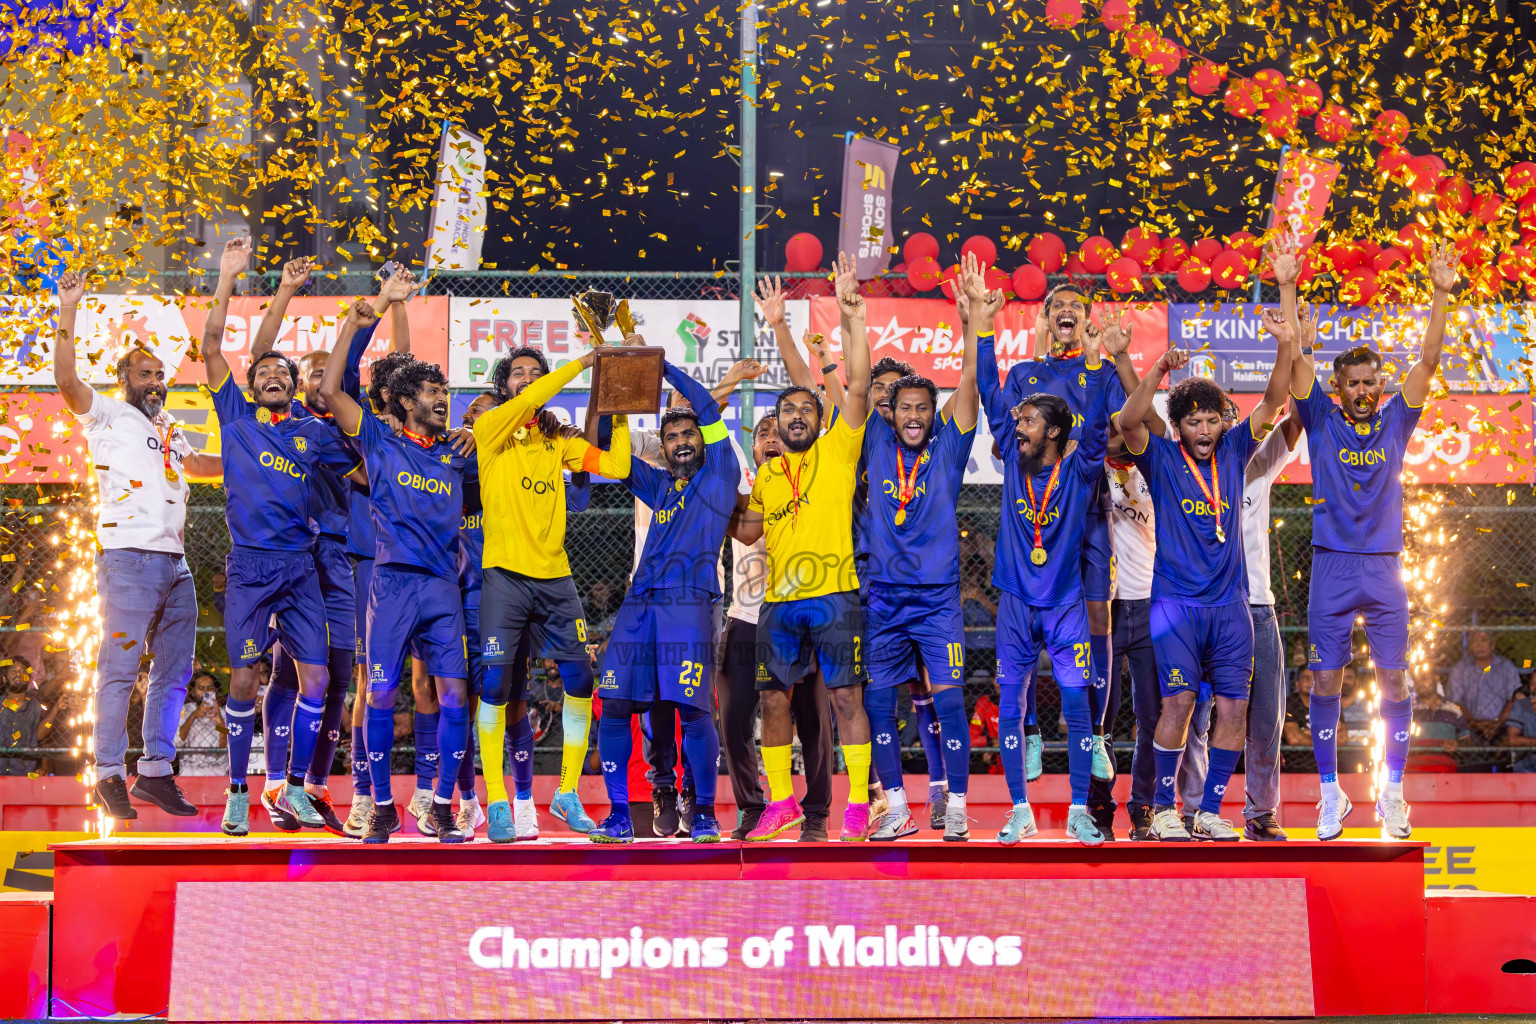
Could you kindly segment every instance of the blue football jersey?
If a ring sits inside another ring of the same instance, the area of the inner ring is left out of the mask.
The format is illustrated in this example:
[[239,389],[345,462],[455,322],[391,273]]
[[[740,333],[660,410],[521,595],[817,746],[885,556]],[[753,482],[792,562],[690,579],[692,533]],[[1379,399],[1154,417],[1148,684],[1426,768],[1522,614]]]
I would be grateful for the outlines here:
[[[1149,434],[1148,444],[1142,453],[1130,452],[1152,496],[1157,533],[1151,598],[1185,604],[1216,605],[1247,599],[1248,594],[1241,519],[1247,464],[1259,445],[1246,418],[1224,432],[1210,459],[1192,471],[1179,442]],[[1211,489],[1214,462],[1219,489],[1220,521],[1225,541],[1217,539],[1217,515],[1193,473],[1198,471],[1206,489]]]
[[[476,493],[471,507],[465,507],[459,529],[459,550],[458,573],[459,585],[465,596],[466,604],[476,603],[471,600],[472,595],[478,595],[482,586],[482,564],[484,544],[483,511]],[[472,488],[478,492],[477,482]],[[466,484],[467,490],[472,485]]]
[[323,465],[344,475],[359,464],[356,457],[325,424],[311,417],[296,417],[283,411],[263,422],[254,403],[249,401],[231,374],[211,394],[220,425],[220,443],[226,493],[226,516],[233,545],[273,550],[308,550],[314,546],[315,533],[311,526],[313,479]]
[[[862,461],[869,476],[867,514],[864,526],[869,562],[860,577],[887,583],[913,585],[959,583],[959,533],[956,509],[975,430],[963,430],[941,413],[926,447],[917,453],[901,445],[894,430],[876,411],[870,411],[864,436]],[[902,510],[898,447],[908,477],[917,465],[912,497],[906,504],[901,524],[894,521]]]
[[1411,406],[1400,393],[1387,399],[1365,423],[1364,434],[1348,419],[1330,395],[1313,380],[1305,397],[1295,399],[1296,414],[1305,430],[1313,479],[1313,547],[1352,553],[1400,553],[1403,549],[1403,491],[1400,477],[1406,448],[1424,408]]
[[[1081,439],[1083,426],[1090,414],[1090,405],[1093,399],[1089,393],[1088,372],[1084,355],[1069,358],[1046,357],[1017,364],[1010,369],[1003,390],[1003,396],[1009,407],[1015,406],[1029,394],[1041,392],[1055,395],[1065,400],[1075,416],[1071,440]],[[1111,372],[1106,383],[1106,407],[1112,413],[1122,408],[1127,396],[1117,375]],[[1113,367],[1112,361],[1106,359],[1102,365]],[[996,367],[995,356],[991,364]]]
[[729,520],[735,508],[740,467],[719,414],[718,404],[703,385],[669,362],[665,364],[665,378],[687,399],[698,417],[700,432],[705,435],[703,466],[685,482],[636,458],[625,483],[633,495],[652,509],[652,520],[629,591],[635,593],[675,588],[695,589],[719,598],[718,566]]
[[366,457],[370,488],[370,506],[378,533],[376,557],[380,565],[390,564],[420,567],[443,579],[457,582],[460,556],[459,528],[463,519],[465,480],[478,481],[477,461],[459,456],[445,439],[423,443],[407,435],[395,435],[379,417],[365,409],[356,442]]

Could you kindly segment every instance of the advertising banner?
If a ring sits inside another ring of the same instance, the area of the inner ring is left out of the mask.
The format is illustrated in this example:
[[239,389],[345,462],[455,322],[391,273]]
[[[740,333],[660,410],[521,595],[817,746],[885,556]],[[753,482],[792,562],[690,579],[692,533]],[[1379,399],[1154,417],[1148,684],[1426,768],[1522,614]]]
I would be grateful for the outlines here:
[[862,281],[876,277],[888,268],[893,241],[890,224],[893,207],[893,186],[900,155],[900,146],[870,138],[850,136],[844,152],[839,252],[854,254],[857,265],[857,278]]
[[1283,223],[1298,235],[1303,248],[1310,245],[1321,228],[1331,196],[1331,188],[1340,171],[1339,164],[1287,147],[1283,154],[1277,180],[1269,228],[1274,229]]
[[456,126],[445,126],[441,142],[439,165],[427,238],[426,269],[479,270],[487,213],[486,184],[486,148],[484,140],[477,135]]
[[[90,464],[84,432],[76,418],[68,410],[60,393],[39,391],[0,391],[0,483],[80,483],[89,476]],[[170,391],[165,406],[184,427],[187,439],[199,453],[220,454],[217,425],[211,398],[199,390]]]
[[[1085,880],[931,880],[920,886],[868,880],[669,881],[663,899],[636,899],[648,883],[584,882],[181,882],[177,888],[169,1015],[172,1021],[829,1019],[1186,1015],[1223,1016],[1251,1013],[1256,999],[1277,1016],[1312,1016],[1313,990],[1305,879],[1115,879]],[[228,984],[255,959],[274,948],[304,949],[307,967],[304,985]],[[1145,908],[1201,906],[1203,930],[1221,939],[1218,956],[1207,943],[1190,941],[1186,919]],[[359,957],[357,934],[388,954]],[[432,907],[431,928],[400,908]],[[348,907],[350,928],[334,928],[335,907]],[[1253,908],[1264,907],[1264,927],[1253,927]]]

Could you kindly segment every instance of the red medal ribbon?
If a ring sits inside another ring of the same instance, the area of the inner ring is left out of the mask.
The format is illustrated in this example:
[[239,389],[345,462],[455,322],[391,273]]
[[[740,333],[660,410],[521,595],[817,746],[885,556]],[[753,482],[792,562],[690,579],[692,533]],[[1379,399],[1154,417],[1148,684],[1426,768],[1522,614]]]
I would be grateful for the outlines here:
[[435,439],[413,433],[408,429],[402,427],[402,431],[403,435],[420,446],[425,449],[430,448],[436,443]]
[[799,467],[795,475],[791,478],[789,471],[787,456],[781,454],[780,458],[781,468],[792,491],[792,525],[797,525],[798,517],[798,507],[800,496],[800,480],[810,453],[808,451],[802,455]]
[[1196,479],[1204,496],[1211,505],[1214,511],[1218,539],[1224,540],[1224,531],[1221,524],[1221,504],[1219,498],[1219,472],[1216,458],[1214,452],[1211,458],[1212,478],[1211,488],[1208,489],[1195,461],[1184,446],[1180,444],[1179,449],[1186,463]]
[[1026,483],[1029,496],[1030,508],[1034,522],[1034,548],[1043,550],[1042,529],[1042,520],[1048,511],[1048,503],[1058,481],[1063,459],[1058,459],[1054,466],[1042,499],[1037,507],[1032,477],[1026,477]]
[[903,455],[903,447],[898,440],[897,445],[899,500],[898,522],[904,518],[905,507],[915,494],[915,484],[922,460],[921,453],[915,460],[910,476],[906,473]]

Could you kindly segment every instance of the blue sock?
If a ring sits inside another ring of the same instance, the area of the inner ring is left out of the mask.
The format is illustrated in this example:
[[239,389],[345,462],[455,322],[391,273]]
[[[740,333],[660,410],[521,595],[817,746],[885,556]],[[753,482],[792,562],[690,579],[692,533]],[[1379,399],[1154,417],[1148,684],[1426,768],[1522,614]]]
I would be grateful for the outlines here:
[[[1385,732],[1384,758],[1388,773],[1388,783],[1402,783],[1410,744],[1412,701],[1411,696],[1398,701],[1382,700],[1380,710]],[[1314,706],[1317,699],[1314,695]]]
[[1153,807],[1173,807],[1175,802],[1175,787],[1177,783],[1179,764],[1183,752],[1179,750],[1167,750],[1159,746],[1154,741],[1153,748],[1156,775],[1153,799]]
[[[303,785],[305,773],[310,765],[320,733],[325,707],[323,700],[316,704],[301,695],[296,700],[292,721],[292,750],[287,777],[288,784]],[[273,775],[269,767],[269,779]]]
[[366,732],[365,726],[353,726],[351,732],[352,737],[351,750],[351,761],[354,792],[360,795],[371,796],[372,790],[371,778],[367,753]]
[[1314,755],[1321,783],[1337,783],[1337,730],[1340,718],[1340,695],[1326,696],[1314,692],[1310,698],[1308,717],[1313,743]]
[[1025,684],[1024,690],[1023,721],[1026,734],[1032,730],[1038,735],[1037,700],[1037,671],[1032,669]]
[[903,787],[903,782],[900,744],[896,721],[896,690],[894,686],[876,688],[871,686],[864,689],[864,703],[872,738],[872,758],[877,777],[882,786],[889,790]]
[[434,717],[438,719],[436,739],[439,755],[434,793],[438,801],[451,801],[459,775],[461,763],[465,753],[469,722],[467,705],[451,706],[445,703],[440,706],[440,713]]
[[366,743],[372,788],[376,805],[385,805],[393,802],[391,781],[391,766],[394,737],[394,708],[379,708],[369,705],[366,712]]
[[532,799],[534,735],[530,717],[526,713],[508,731],[512,754],[512,772],[516,799],[525,800]]
[[950,791],[959,795],[967,794],[971,751],[969,722],[967,718],[963,690],[957,686],[933,691],[934,710],[941,725],[942,754]]
[[1102,734],[1109,696],[1108,673],[1110,662],[1110,637],[1106,635],[1090,635],[1090,656],[1091,718],[1092,732],[1096,735]]
[[242,785],[246,783],[254,732],[255,700],[240,700],[230,696],[224,710],[228,734],[229,777],[232,783]]
[[614,717],[604,714],[599,721],[598,734],[598,747],[605,785],[613,811],[627,813],[628,797],[628,773],[633,747],[630,723],[627,717]]
[[1088,800],[1092,766],[1091,721],[1089,687],[1073,687],[1061,686],[1060,690],[1063,714],[1068,727],[1068,752],[1071,801],[1074,805],[1086,805]]
[[267,785],[269,789],[288,772],[295,702],[298,696],[298,690],[271,682],[266,688],[263,699],[262,712],[264,740],[264,754],[267,767]]
[[937,788],[947,781],[948,774],[943,740],[941,736],[942,726],[936,712],[935,694],[913,696],[913,703],[919,739],[927,759],[930,789]]
[[417,789],[430,789],[437,775],[440,753],[438,739],[440,728],[440,713],[424,713],[417,711],[413,717],[413,727],[415,747],[414,765]]
[[682,721],[682,745],[685,762],[690,768],[695,797],[695,813],[707,813],[713,816],[717,785],[720,748],[719,736],[709,713],[701,709],[678,705]]
[[1230,779],[1242,754],[1242,750],[1228,750],[1211,746],[1208,750],[1208,772],[1200,810],[1207,813],[1218,814]]
[[465,752],[460,764],[457,778],[461,800],[478,800],[475,779],[476,775],[475,768],[476,728],[470,727],[466,729]]
[[345,699],[352,679],[353,653],[351,649],[331,648],[329,656],[329,678],[319,735],[305,775],[305,783],[322,787],[326,786],[333,765],[341,734],[341,722],[345,709]]
[[1005,685],[999,687],[999,756],[1012,803],[1017,804],[1027,802],[1027,794],[1021,705],[1026,685]]

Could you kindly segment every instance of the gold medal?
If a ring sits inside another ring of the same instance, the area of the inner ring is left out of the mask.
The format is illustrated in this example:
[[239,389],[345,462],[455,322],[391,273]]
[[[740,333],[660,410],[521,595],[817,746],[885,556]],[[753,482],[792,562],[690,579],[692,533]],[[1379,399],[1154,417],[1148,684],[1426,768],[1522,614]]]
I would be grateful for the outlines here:
[[906,518],[905,509],[899,509],[894,517],[894,523],[899,526],[905,522]]
[[1355,423],[1355,430],[1357,434],[1363,437],[1369,436],[1371,432],[1371,424],[1367,421]]
[[1031,551],[1030,558],[1031,562],[1036,566],[1040,566],[1046,563],[1048,556],[1046,549],[1042,547],[1036,547]]
[[526,427],[519,427],[513,432],[514,440],[521,441],[525,440],[528,435],[528,431]]
[[271,411],[267,407],[259,406],[256,411],[256,417],[258,421],[264,424],[270,423],[273,417]]
[[1218,542],[1225,543],[1227,538],[1220,523],[1218,521],[1215,532]]
[[167,465],[163,472],[166,480],[173,484],[179,483],[179,476],[175,469]]
[[680,479],[675,481],[674,486],[675,490],[682,491],[686,486],[686,480]]

